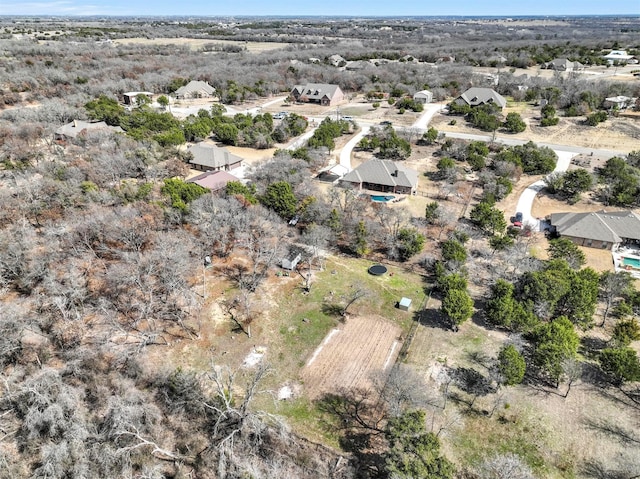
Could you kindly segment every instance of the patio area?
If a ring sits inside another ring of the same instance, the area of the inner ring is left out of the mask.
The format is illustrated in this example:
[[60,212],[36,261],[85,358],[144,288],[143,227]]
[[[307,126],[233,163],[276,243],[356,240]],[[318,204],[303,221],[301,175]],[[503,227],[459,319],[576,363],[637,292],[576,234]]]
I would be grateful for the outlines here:
[[616,272],[628,272],[634,279],[640,279],[640,250],[638,247],[624,246],[620,246],[612,251],[613,261]]

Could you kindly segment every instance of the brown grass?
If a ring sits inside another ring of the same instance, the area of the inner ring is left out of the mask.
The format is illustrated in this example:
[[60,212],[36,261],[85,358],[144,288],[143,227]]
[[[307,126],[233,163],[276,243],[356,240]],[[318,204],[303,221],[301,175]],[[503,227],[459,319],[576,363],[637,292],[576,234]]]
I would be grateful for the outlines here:
[[245,47],[248,52],[253,53],[259,53],[284,48],[290,45],[286,43],[270,42],[241,42],[226,40],[212,40],[181,38],[156,38],[152,39],[142,38],[127,38],[125,39],[117,39],[112,42],[119,44],[134,44],[157,45],[185,45],[194,50],[198,50],[209,45],[231,45]]

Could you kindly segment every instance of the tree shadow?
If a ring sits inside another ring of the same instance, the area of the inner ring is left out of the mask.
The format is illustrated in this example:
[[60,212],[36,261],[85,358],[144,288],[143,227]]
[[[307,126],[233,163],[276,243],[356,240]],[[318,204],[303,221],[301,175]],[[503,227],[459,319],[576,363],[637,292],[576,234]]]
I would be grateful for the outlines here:
[[602,389],[606,389],[610,384],[609,378],[601,369],[597,364],[586,361],[582,363],[582,373],[580,378],[582,382],[598,387]]
[[492,383],[491,379],[485,376],[474,368],[458,367],[452,370],[456,385],[463,391],[468,394],[476,396],[483,396],[495,392],[496,390]]
[[601,386],[598,390],[599,394],[604,398],[615,403],[621,407],[628,407],[636,410],[640,410],[640,389],[632,391],[626,391],[620,388],[615,388],[609,387],[610,383],[605,384],[607,385]]
[[489,370],[490,370],[494,362],[492,358],[488,355],[480,351],[470,351],[465,354],[469,360],[474,363]]
[[608,468],[600,461],[594,459],[590,459],[580,466],[580,472],[586,477],[596,479],[628,479],[632,477],[637,477],[640,473],[640,469],[633,471],[629,469],[612,469]]
[[450,394],[451,399],[456,402],[467,406],[467,413],[478,415],[486,414],[486,411],[480,410],[473,408],[478,397],[483,397],[489,394],[495,393],[497,390],[491,379],[473,368],[458,367],[451,370],[451,375],[457,387],[465,394],[471,396],[471,399],[466,398],[459,394],[454,392]]
[[321,309],[322,313],[328,316],[339,317],[343,317],[342,313],[344,308],[344,307],[338,304],[326,302],[322,304]]
[[474,306],[475,310],[471,317],[471,321],[476,325],[485,329],[490,330],[498,330],[493,324],[487,322],[485,317],[484,312],[486,308],[487,301],[483,299],[476,299],[474,302]]
[[317,409],[322,412],[321,426],[334,434],[338,431],[339,437],[338,441],[341,449],[353,455],[359,478],[381,478],[384,470],[384,458],[380,453],[382,430],[379,425],[384,415],[384,409],[380,408],[371,391],[359,390],[343,391],[337,394],[327,393],[316,401]]
[[584,422],[587,428],[592,429],[595,433],[607,436],[617,441],[623,446],[640,447],[640,437],[635,431],[626,429],[618,424],[599,417],[600,418],[587,418]]
[[439,329],[451,331],[452,329],[451,325],[437,309],[425,309],[413,312],[413,320],[418,323],[426,327],[437,328]]
[[607,341],[601,338],[593,336],[584,336],[581,340],[581,353],[588,357],[596,357],[600,351],[604,349],[608,346]]

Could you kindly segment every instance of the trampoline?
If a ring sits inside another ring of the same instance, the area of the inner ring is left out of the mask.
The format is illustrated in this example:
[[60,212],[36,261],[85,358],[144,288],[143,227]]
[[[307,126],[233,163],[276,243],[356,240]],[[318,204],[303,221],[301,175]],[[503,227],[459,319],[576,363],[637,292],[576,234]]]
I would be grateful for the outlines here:
[[383,265],[379,264],[378,264],[371,266],[368,270],[369,273],[377,276],[385,274],[387,271],[387,267]]

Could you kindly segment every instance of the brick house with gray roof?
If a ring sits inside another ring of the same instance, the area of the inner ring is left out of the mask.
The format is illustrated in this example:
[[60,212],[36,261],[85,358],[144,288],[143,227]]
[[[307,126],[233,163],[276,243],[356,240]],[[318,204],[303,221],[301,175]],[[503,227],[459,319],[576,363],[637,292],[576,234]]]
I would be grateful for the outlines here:
[[305,85],[295,85],[289,96],[296,102],[313,103],[325,106],[333,106],[344,100],[344,94],[338,85],[313,83],[309,83]]
[[416,194],[418,182],[418,175],[417,171],[406,167],[396,162],[390,160],[372,159],[362,164],[344,176],[341,180],[341,185],[351,185],[359,189],[366,189],[376,191],[401,194]]
[[618,246],[640,244],[640,216],[632,211],[627,210],[612,212],[602,210],[597,212],[581,213],[554,213],[550,215],[550,223],[553,231],[561,236],[570,239],[577,245],[603,249],[613,249]]
[[225,148],[222,148],[215,145],[203,142],[189,146],[187,150],[193,157],[189,162],[191,168],[202,171],[228,171],[242,166],[243,159],[239,156],[235,155]]
[[174,94],[176,98],[181,99],[206,98],[213,97],[216,91],[215,88],[210,85],[204,81],[199,81],[191,80],[188,84],[181,87],[176,90]]
[[472,107],[488,104],[492,104],[497,105],[501,110],[505,107],[507,103],[506,99],[492,89],[490,88],[472,87],[465,91],[465,92],[453,101],[461,105],[466,104]]

